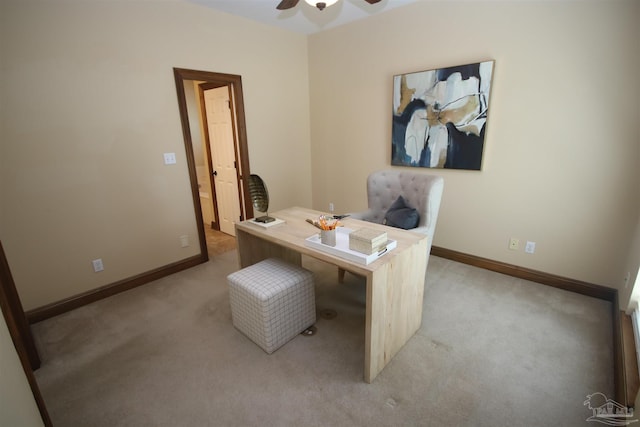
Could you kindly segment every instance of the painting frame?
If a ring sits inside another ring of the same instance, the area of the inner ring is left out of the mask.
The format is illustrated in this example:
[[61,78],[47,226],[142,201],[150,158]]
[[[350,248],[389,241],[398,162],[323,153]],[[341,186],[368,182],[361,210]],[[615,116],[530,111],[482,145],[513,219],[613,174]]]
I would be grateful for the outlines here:
[[392,143],[391,164],[395,166],[403,166],[446,169],[482,170],[485,139],[495,60],[488,60],[480,62],[395,75],[393,80],[392,131]]

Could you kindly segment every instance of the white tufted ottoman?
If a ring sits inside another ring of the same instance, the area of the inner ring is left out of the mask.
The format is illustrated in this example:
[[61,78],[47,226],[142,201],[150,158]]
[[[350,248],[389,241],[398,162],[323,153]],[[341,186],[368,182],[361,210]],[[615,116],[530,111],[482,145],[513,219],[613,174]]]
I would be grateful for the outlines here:
[[300,333],[315,323],[316,317],[314,285],[312,273],[305,269],[275,258],[270,258],[231,274],[227,277],[230,290],[230,301],[233,325],[269,354],[273,352]]

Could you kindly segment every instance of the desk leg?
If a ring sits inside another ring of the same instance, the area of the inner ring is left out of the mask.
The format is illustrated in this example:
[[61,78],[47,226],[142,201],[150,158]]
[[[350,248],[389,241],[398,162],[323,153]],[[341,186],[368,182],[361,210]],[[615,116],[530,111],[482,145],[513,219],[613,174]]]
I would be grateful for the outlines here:
[[371,383],[375,378],[421,326],[424,288],[427,260],[426,248],[427,240],[423,239],[420,243],[390,257],[389,261],[367,276],[366,281],[367,288],[365,346],[365,361],[364,378],[366,383]]
[[296,265],[301,265],[301,254],[298,252],[265,240],[261,238],[245,232],[236,228],[236,237],[238,258],[241,269],[268,258],[278,258]]

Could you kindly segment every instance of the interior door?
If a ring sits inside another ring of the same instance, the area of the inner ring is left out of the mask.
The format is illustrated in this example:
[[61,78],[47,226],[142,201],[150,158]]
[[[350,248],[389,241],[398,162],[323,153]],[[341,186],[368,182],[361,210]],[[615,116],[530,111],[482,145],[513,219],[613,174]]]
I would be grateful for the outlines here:
[[212,165],[212,172],[215,190],[218,219],[220,231],[235,236],[235,222],[240,220],[240,203],[236,154],[234,135],[234,130],[229,90],[228,85],[219,88],[204,90],[204,97]]

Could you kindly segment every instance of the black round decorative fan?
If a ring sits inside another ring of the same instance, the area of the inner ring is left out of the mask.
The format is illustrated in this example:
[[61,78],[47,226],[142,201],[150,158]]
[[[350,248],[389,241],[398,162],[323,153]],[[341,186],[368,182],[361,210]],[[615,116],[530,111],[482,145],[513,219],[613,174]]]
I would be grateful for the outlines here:
[[267,223],[274,221],[276,219],[268,216],[269,196],[266,185],[259,175],[251,174],[249,177],[249,193],[253,207],[257,210],[266,214],[266,215],[255,219],[256,222]]
[[[286,10],[294,7],[298,4],[299,0],[282,0],[277,7],[278,10]],[[319,10],[323,10],[327,6],[326,2],[320,1],[316,1],[314,0],[314,4]],[[370,4],[374,4],[379,2],[382,0],[363,0]]]

